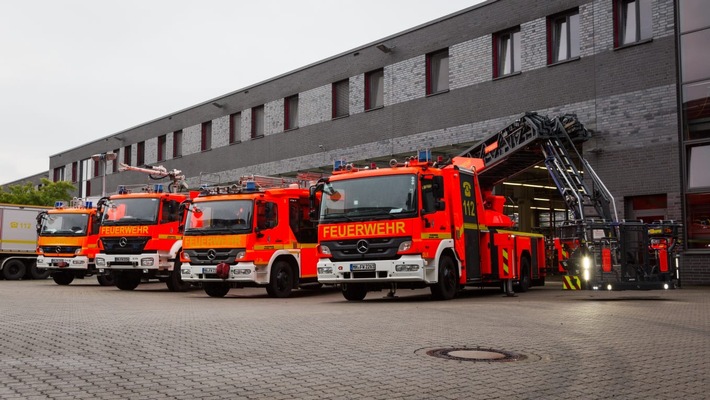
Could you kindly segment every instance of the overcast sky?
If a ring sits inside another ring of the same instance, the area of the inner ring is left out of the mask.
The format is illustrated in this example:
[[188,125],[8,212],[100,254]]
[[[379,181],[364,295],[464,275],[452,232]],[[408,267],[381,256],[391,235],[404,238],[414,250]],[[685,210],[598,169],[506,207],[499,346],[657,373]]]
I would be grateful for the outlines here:
[[46,171],[49,166],[49,156],[256,83],[477,4],[483,0],[348,0],[248,1],[210,0],[191,1],[183,0],[0,0],[0,185]]

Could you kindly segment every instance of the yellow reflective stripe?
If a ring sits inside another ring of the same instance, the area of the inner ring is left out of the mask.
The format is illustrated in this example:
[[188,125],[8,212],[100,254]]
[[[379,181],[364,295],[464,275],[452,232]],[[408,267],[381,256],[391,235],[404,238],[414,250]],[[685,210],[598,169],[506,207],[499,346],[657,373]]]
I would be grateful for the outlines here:
[[531,233],[525,232],[516,231],[504,230],[498,230],[497,233],[504,233],[518,236],[531,237],[544,238],[544,235],[542,234]]
[[422,239],[451,239],[452,236],[451,233],[422,233],[421,236]]
[[4,243],[23,244],[36,244],[36,241],[32,240],[9,240],[5,239],[7,240],[0,240],[0,243]]
[[161,239],[174,239],[176,240],[181,238],[181,236],[179,235],[173,235],[161,234],[163,235],[158,235],[158,238]]
[[319,245],[316,243],[307,243],[303,244],[297,244],[297,248],[315,248]]
[[570,290],[581,290],[581,283],[579,277],[575,276],[563,276],[563,289]]
[[508,251],[505,249],[502,250],[503,260],[503,270],[505,275],[507,276],[509,273],[508,256],[509,258]]
[[464,223],[463,226],[464,229],[475,230],[486,230],[488,229],[487,226],[481,224],[473,223]]
[[280,245],[256,245],[254,246],[254,250],[270,250],[283,249],[286,247],[282,244],[278,244]]

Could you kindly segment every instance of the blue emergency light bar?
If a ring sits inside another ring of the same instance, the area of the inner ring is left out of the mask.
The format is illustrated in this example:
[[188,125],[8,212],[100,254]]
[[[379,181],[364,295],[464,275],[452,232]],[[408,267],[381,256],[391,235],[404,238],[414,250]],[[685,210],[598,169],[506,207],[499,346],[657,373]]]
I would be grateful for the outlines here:
[[430,150],[419,150],[418,153],[418,161],[420,162],[424,162],[431,161],[432,157],[431,152]]

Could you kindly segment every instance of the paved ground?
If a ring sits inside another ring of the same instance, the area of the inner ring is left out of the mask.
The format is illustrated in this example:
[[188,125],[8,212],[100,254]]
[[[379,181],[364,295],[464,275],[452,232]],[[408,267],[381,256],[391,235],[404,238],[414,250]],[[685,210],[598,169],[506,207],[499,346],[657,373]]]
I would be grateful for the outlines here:
[[[338,291],[300,292],[293,299],[269,299],[261,289],[232,290],[226,299],[207,298],[202,291],[170,294],[163,283],[142,284],[134,293],[98,286],[92,278],[61,287],[50,281],[0,281],[0,399],[155,398],[289,399],[293,398],[452,399],[474,398],[489,399],[705,399],[710,397],[710,288],[688,288],[665,292],[566,292],[556,283],[508,299],[495,292],[470,291],[450,302],[429,301],[428,291],[401,291],[396,299],[383,299],[384,293],[370,293],[364,303],[346,303]],[[427,352],[441,348],[494,349],[525,356],[522,360],[503,362],[474,362],[432,357]]]

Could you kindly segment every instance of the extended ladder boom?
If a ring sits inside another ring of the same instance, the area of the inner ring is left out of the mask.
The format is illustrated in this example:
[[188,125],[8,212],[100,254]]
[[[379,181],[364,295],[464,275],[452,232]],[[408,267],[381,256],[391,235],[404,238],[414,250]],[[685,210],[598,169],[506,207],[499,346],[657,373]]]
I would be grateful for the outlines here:
[[[503,129],[464,151],[459,156],[481,158],[485,167],[479,171],[479,180],[484,187],[491,187],[516,175],[539,163],[544,162],[555,184],[568,207],[574,214],[576,221],[594,217],[607,221],[617,221],[616,209],[612,212],[609,205],[614,206],[613,198],[587,161],[579,154],[574,145],[589,139],[591,135],[573,114],[566,114],[553,119],[534,113],[528,113]],[[590,190],[584,181],[582,172],[577,168],[569,154],[568,148],[572,149],[580,161],[583,169],[591,179],[596,190]],[[584,210],[592,208],[597,212],[595,217]]]

